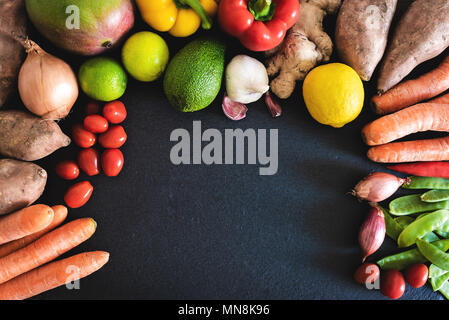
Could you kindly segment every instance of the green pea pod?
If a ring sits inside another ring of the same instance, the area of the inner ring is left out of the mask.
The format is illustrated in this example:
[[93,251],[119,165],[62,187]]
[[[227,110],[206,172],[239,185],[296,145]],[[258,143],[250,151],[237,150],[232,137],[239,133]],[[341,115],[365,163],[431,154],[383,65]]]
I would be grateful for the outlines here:
[[438,267],[445,270],[449,271],[449,254],[446,253],[437,247],[432,244],[420,239],[417,239],[416,242],[418,249],[425,258]]
[[[394,221],[401,227],[401,231],[404,229],[414,221],[414,219],[412,217],[408,216],[402,216],[394,218]],[[429,232],[422,238],[429,242],[433,242],[439,240],[439,238],[435,233],[431,232]],[[417,219],[421,218],[426,215],[427,215],[427,213],[419,216]],[[397,237],[396,239],[393,240],[397,240]]]
[[415,219],[411,218],[413,217],[407,216],[400,216],[393,219],[397,222],[396,223],[400,225],[402,229],[401,231],[415,220]]
[[431,285],[433,289],[433,291],[437,291],[441,288],[443,284],[449,280],[449,272],[441,269],[439,268],[441,271],[439,276],[434,276],[431,278],[429,277]]
[[416,240],[425,237],[429,233],[437,229],[449,220],[449,211],[445,210],[440,210],[431,213],[421,218],[416,220],[406,227],[398,237],[398,247],[406,247],[410,246],[414,244]]
[[431,278],[437,278],[443,275],[444,274],[449,273],[449,271],[444,270],[440,268],[433,264],[431,264],[429,268],[429,273],[428,277]]
[[403,228],[401,225],[396,222],[388,212],[387,210],[381,207],[380,207],[382,210],[384,214],[386,230],[386,234],[392,239],[395,241],[397,241],[399,234],[402,232]]
[[417,194],[418,195],[409,195],[397,198],[389,203],[389,210],[390,214],[397,216],[401,216],[432,211],[444,209],[449,209],[449,200],[440,202],[433,203],[425,202],[420,199],[421,195]]
[[445,239],[449,239],[449,233],[439,230],[436,230],[435,233],[441,237]]
[[[414,248],[409,250],[396,254],[385,257],[381,259],[376,262],[379,267],[383,270],[387,270],[394,269],[401,270],[413,264],[420,263],[424,263],[428,261],[420,252],[417,248]],[[442,250],[445,251],[449,250],[449,240],[439,240],[432,243],[433,245]]]
[[422,201],[431,203],[436,202],[444,201],[449,200],[449,190],[431,190],[421,195],[421,199]]
[[439,291],[448,301],[449,299],[449,282],[445,282],[440,288]]
[[432,189],[449,190],[449,179],[441,178],[429,177],[425,177],[411,176],[413,177],[409,177],[407,183],[403,184],[402,187],[406,189]]

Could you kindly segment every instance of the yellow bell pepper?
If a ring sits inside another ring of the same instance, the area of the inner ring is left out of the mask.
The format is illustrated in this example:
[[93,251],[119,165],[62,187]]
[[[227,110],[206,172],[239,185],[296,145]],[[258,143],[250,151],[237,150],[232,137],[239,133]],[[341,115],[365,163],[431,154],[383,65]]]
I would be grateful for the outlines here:
[[201,24],[204,29],[210,29],[212,24],[210,17],[214,16],[217,11],[217,3],[213,0],[137,0],[137,4],[144,21],[156,30],[164,32],[168,31],[172,35],[176,37],[186,37],[191,35],[196,32]]

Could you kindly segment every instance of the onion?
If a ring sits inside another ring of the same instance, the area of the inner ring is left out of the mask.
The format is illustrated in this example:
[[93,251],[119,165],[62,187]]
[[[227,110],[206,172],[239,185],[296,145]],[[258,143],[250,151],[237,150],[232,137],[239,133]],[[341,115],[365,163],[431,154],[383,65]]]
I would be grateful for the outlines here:
[[246,117],[247,110],[248,110],[246,106],[243,104],[238,102],[232,101],[225,93],[222,103],[222,108],[225,115],[230,119],[236,121],[241,120]]
[[63,118],[68,115],[78,96],[78,88],[76,76],[69,65],[62,60],[46,52],[30,39],[23,42],[28,55],[19,72],[18,85],[20,96],[24,104],[29,111],[45,119],[51,119],[55,120]]
[[376,205],[372,203],[372,207],[362,226],[359,233],[359,244],[363,254],[363,258],[362,262],[364,262],[368,256],[372,254],[379,249],[383,242],[385,237],[386,232],[386,228],[384,215],[381,209]]
[[369,175],[357,184],[351,194],[362,200],[366,200],[372,202],[380,202],[385,200],[394,194],[407,180],[395,176],[387,173],[381,172],[376,172]]

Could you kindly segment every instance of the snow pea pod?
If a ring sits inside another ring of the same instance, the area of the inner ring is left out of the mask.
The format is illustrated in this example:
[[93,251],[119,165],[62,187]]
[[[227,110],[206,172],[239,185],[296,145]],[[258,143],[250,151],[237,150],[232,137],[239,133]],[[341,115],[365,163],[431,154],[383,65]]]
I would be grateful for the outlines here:
[[447,282],[443,284],[439,290],[440,293],[448,300],[449,300],[449,282]]
[[421,200],[425,202],[431,202],[429,203],[444,201],[449,200],[449,190],[431,190],[421,195]]
[[397,241],[399,234],[402,232],[403,228],[400,224],[395,221],[386,209],[380,207],[382,210],[384,214],[385,223],[386,229],[386,233],[389,237],[395,241]]
[[409,195],[397,198],[389,203],[389,210],[390,214],[397,216],[410,215],[410,214],[427,212],[432,211],[443,209],[449,209],[449,200],[435,203],[430,203],[422,201],[420,197],[422,195],[416,194],[418,195]]
[[408,182],[402,185],[403,188],[408,189],[432,189],[449,190],[449,179],[442,178],[428,177],[423,177],[413,176],[408,178]]
[[429,268],[429,273],[428,277],[431,278],[437,278],[447,273],[449,273],[449,271],[444,270],[440,268],[433,264],[431,264]]
[[439,236],[445,239],[448,239],[449,237],[449,233],[439,230],[436,230],[435,233]]
[[[404,229],[414,221],[414,219],[412,217],[408,216],[401,216],[394,219],[395,220],[397,224],[399,224],[403,231],[403,229]],[[439,238],[435,233],[431,232],[429,232],[422,238],[425,240],[429,242],[431,242],[439,240]],[[418,217],[417,220],[423,217],[429,213],[425,213],[427,214],[423,214]]]
[[426,215],[421,218],[416,220],[406,227],[403,231],[398,238],[398,247],[407,247],[413,245],[417,239],[422,238],[428,234],[428,233],[438,229],[447,221],[449,220],[449,211],[445,210],[439,210]]
[[445,270],[449,271],[449,254],[446,253],[432,244],[420,239],[417,239],[416,242],[418,249],[424,257],[434,264],[438,267]]
[[430,281],[433,291],[438,291],[444,283],[448,281],[449,279],[449,272],[437,277],[431,278]]
[[[420,252],[417,248],[414,248],[409,250],[385,257],[381,259],[376,262],[379,267],[383,270],[387,270],[394,269],[401,270],[413,264],[420,263],[424,263],[428,261]],[[449,250],[449,240],[439,240],[432,243],[433,245],[442,250],[445,251]]]

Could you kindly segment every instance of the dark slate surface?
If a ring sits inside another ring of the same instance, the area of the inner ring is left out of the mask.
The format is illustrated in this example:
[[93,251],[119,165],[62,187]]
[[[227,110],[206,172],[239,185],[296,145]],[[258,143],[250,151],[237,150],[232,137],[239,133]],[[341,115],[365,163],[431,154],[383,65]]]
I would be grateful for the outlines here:
[[[128,117],[124,125],[129,139],[122,149],[125,156],[125,167],[118,178],[109,178],[102,175],[88,179],[95,187],[92,199],[82,208],[70,211],[70,219],[91,216],[99,223],[94,237],[69,254],[90,250],[105,250],[111,252],[111,260],[101,271],[81,281],[81,290],[68,290],[64,287],[39,295],[40,299],[359,299],[382,299],[380,292],[367,290],[352,281],[352,273],[360,263],[357,233],[368,206],[345,194],[369,172],[385,169],[368,161],[365,156],[366,148],[360,138],[360,129],[375,117],[367,105],[357,120],[341,129],[335,129],[318,124],[309,115],[303,103],[299,87],[288,101],[283,102],[283,116],[272,120],[262,101],[250,105],[247,118],[239,122],[232,122],[223,115],[220,104],[222,93],[210,107],[200,112],[185,115],[171,108],[162,91],[161,81],[143,84],[131,79],[122,100],[128,108]],[[175,128],[185,128],[191,132],[193,120],[201,120],[203,128],[279,129],[279,170],[275,176],[259,176],[256,165],[197,165],[175,166],[169,160],[170,149],[175,144],[168,139]],[[48,186],[41,203],[61,204],[65,189],[72,183],[60,180],[54,173],[54,166],[59,160],[75,158],[78,148],[71,146],[38,163],[50,172]],[[75,57],[56,49],[32,30],[31,34],[49,51],[64,58],[77,70],[83,58]],[[81,120],[86,97],[81,96],[69,118],[60,123],[67,133],[71,125]],[[417,290],[408,287],[403,299],[442,299],[429,287]],[[168,34],[162,34],[169,44],[172,55],[190,39],[172,39]],[[224,38],[228,45],[228,59],[238,53],[246,53],[234,39]],[[386,240],[384,246],[372,259],[397,251],[392,240]],[[439,58],[420,67],[413,75],[417,75],[435,66]],[[367,98],[373,94],[374,83],[366,85]],[[139,20],[134,31],[150,29]],[[333,30],[334,18],[326,22],[329,29]],[[401,10],[409,1],[400,1]],[[18,97],[11,105],[20,106]],[[109,54],[119,57],[118,51]],[[224,37],[215,30],[215,36]],[[88,178],[82,174],[79,180]]]

